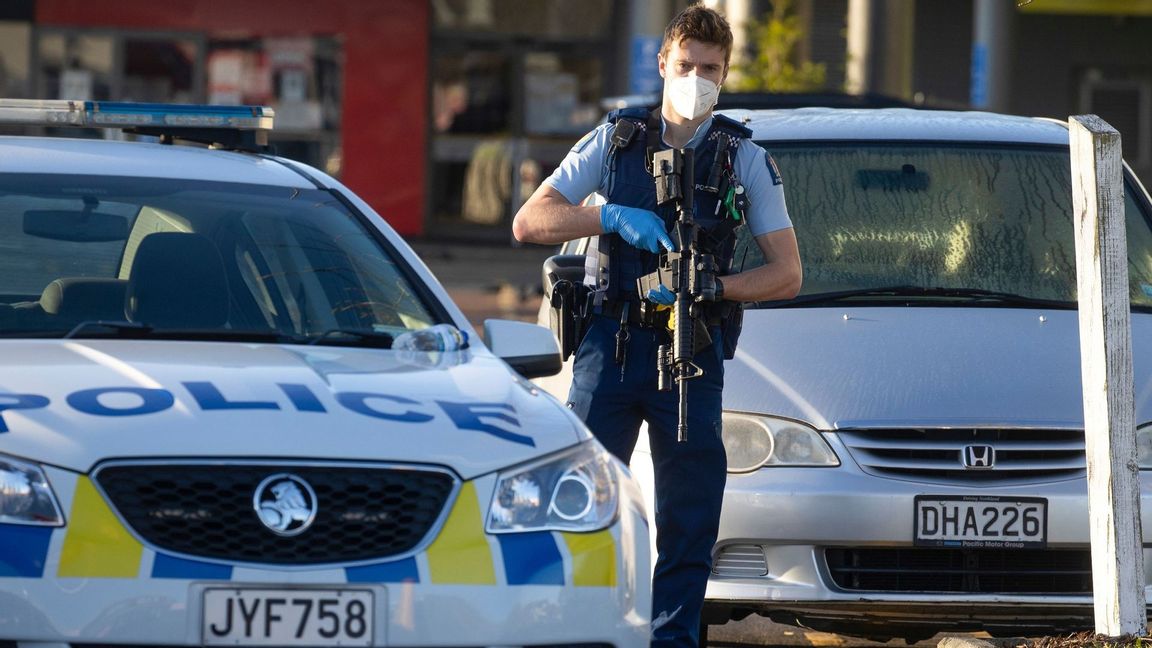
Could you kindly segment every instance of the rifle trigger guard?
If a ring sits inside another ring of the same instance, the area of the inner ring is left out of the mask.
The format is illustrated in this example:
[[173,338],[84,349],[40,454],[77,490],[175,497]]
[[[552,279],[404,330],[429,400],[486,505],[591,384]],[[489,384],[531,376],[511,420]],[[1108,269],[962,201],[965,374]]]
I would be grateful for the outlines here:
[[689,361],[672,366],[672,376],[674,380],[686,380],[700,377],[704,375],[704,371],[699,366],[694,363]]

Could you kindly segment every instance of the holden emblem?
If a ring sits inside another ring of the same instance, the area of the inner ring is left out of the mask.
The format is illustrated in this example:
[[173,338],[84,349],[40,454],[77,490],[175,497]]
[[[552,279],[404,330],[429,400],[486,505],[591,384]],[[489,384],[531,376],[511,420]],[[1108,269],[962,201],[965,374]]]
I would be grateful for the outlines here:
[[262,523],[275,534],[283,536],[294,536],[302,533],[310,527],[314,520],[317,512],[317,500],[314,490],[308,482],[293,474],[283,473],[266,477],[256,489],[253,500],[253,506]]

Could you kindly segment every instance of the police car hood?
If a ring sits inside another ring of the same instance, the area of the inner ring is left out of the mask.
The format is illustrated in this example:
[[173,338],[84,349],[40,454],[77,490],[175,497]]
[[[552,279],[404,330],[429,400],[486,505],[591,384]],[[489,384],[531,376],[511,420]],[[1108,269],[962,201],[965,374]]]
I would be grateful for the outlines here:
[[[822,306],[747,310],[736,357],[726,363],[725,408],[732,410],[766,413],[802,421],[822,430],[868,427],[1012,426],[1071,429],[1082,427],[1083,416],[1077,311],[982,307],[864,307]],[[1137,423],[1152,420],[1152,355],[1152,315],[1132,313]]]
[[271,457],[427,463],[448,466],[466,479],[568,447],[589,436],[577,419],[553,398],[537,391],[484,349],[439,354],[340,348],[191,342],[187,341],[0,341],[0,452],[80,471],[88,471],[101,459],[144,457]]

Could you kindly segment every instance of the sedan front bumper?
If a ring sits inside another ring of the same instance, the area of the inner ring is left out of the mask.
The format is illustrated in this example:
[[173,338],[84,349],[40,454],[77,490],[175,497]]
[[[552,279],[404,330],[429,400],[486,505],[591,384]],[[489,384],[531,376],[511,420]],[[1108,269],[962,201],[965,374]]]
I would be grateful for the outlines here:
[[[907,636],[922,630],[984,630],[1014,635],[1030,629],[1065,630],[1092,628],[1093,620],[1087,486],[1083,478],[1038,484],[973,488],[876,477],[847,462],[836,468],[767,468],[748,474],[729,476],[707,598],[708,620],[714,624],[755,612],[779,621],[848,634],[856,631],[872,637]],[[1025,549],[951,546],[917,546],[914,540],[915,497],[926,496],[1042,497],[1047,506],[1046,546]],[[1146,487],[1142,489],[1143,527],[1152,525],[1152,495]],[[1145,568],[1145,598],[1152,602],[1151,580]],[[1152,550],[1144,550],[1144,565],[1152,565]]]

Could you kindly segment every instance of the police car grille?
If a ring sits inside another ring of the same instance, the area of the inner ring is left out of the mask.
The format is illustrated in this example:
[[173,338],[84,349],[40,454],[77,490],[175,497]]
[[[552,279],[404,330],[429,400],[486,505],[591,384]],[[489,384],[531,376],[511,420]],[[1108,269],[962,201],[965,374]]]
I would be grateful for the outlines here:
[[1045,594],[1092,594],[1091,554],[1089,550],[1015,549],[962,549],[906,547],[902,548],[827,548],[824,553],[829,573],[836,586],[844,590],[879,592],[911,592]]
[[[878,476],[960,486],[1015,484],[1081,478],[1087,473],[1083,430],[950,428],[946,429],[898,429],[842,430],[837,433],[864,471]],[[990,459],[991,467],[965,465],[965,454],[970,446],[980,458]]]
[[[374,560],[403,554],[416,548],[436,524],[454,488],[456,480],[446,472],[424,469],[283,465],[225,465],[205,464],[141,465],[106,465],[94,476],[115,509],[140,537],[158,549],[195,557],[253,563],[302,565]],[[313,524],[297,536],[277,535],[264,525],[254,509],[253,496],[264,478],[286,472],[308,481],[316,493],[317,511]]]

